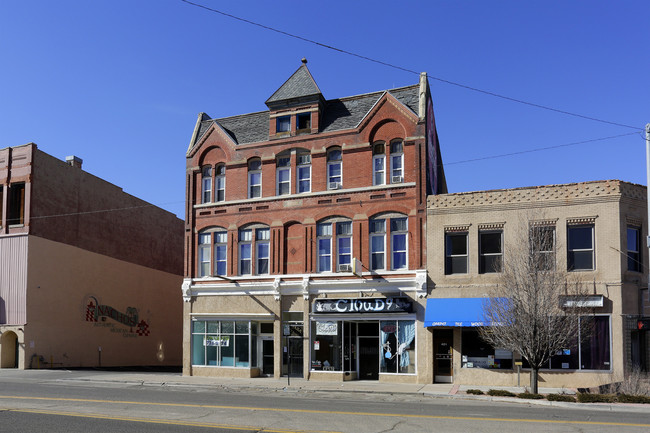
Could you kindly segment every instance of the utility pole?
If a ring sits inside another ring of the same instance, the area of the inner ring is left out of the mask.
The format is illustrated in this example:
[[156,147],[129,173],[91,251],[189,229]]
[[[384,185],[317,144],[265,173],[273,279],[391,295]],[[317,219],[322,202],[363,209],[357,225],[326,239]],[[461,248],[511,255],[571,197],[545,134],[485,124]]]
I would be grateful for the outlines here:
[[[645,128],[646,136],[646,153],[647,175],[647,198],[648,216],[648,220],[646,224],[648,228],[649,235],[647,238],[647,246],[650,253],[650,123],[648,123]],[[648,285],[650,288],[650,269],[648,269]],[[650,289],[648,292],[649,299],[650,297]]]

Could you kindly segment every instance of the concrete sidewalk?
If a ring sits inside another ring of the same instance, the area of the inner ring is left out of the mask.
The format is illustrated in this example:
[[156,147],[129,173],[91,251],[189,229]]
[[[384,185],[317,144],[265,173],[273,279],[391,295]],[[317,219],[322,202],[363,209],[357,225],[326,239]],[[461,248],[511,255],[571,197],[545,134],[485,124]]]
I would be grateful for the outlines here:
[[[244,378],[184,376],[178,373],[139,372],[118,371],[94,371],[87,376],[77,376],[72,380],[85,381],[131,383],[145,385],[185,386],[210,387],[229,389],[263,389],[279,391],[334,392],[391,394],[408,394],[438,396],[464,396],[467,389],[479,389],[486,392],[490,389],[502,389],[517,393],[526,392],[526,387],[510,387],[457,385],[445,383],[425,384],[388,383],[376,381],[355,381],[335,382],[308,380],[301,378],[282,378],[278,379],[270,377]],[[539,393],[544,394],[558,393],[575,394],[575,390],[555,388],[540,388]]]

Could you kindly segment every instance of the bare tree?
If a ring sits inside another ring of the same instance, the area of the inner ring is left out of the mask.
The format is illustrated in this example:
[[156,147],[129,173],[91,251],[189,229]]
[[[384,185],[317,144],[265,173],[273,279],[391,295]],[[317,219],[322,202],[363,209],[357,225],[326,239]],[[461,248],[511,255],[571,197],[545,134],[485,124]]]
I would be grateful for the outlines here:
[[515,242],[505,248],[500,281],[483,306],[484,320],[493,325],[478,329],[482,339],[494,347],[506,349],[518,353],[527,360],[531,367],[530,390],[533,394],[538,392],[538,373],[540,368],[548,364],[551,357],[561,351],[576,349],[581,305],[586,293],[583,286],[573,278],[571,273],[565,271],[567,265],[556,262],[555,247],[556,249],[555,226],[544,222],[530,223],[526,221],[522,224],[521,231],[517,233]]

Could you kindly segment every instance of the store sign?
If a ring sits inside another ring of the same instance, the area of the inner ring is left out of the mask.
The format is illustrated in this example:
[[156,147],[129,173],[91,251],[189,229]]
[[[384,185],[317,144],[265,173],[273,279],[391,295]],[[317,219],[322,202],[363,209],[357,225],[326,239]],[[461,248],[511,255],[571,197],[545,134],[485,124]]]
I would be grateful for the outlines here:
[[204,346],[214,346],[229,347],[230,345],[230,337],[228,336],[206,336],[204,339]]
[[316,321],[316,335],[337,335],[338,331],[337,322],[329,321]]
[[407,298],[399,297],[389,298],[372,298],[350,299],[315,299],[314,304],[313,313],[335,313],[339,314],[344,313],[400,313],[411,312],[412,308],[412,302]]

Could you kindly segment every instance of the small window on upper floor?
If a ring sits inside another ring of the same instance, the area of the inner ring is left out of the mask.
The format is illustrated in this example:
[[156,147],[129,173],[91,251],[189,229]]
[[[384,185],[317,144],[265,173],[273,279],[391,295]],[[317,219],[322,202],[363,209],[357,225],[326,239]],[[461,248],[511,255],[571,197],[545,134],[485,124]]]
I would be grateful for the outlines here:
[[291,130],[291,117],[287,115],[288,116],[280,116],[276,118],[276,133],[278,134],[289,133]]
[[464,274],[468,273],[468,232],[447,232],[445,235],[445,275],[458,274]]
[[[390,258],[390,269],[394,270],[407,269],[408,265],[407,260],[408,242],[408,218],[405,216],[395,216],[391,217],[386,216],[373,218],[369,221],[371,270],[382,270],[387,269],[386,256],[387,251]],[[390,235],[387,237],[387,229],[390,229]]]
[[628,266],[628,270],[638,272],[642,272],[641,251],[641,228],[637,226],[627,226],[627,250]]
[[216,168],[216,178],[215,176],[216,183],[215,200],[218,202],[225,201],[225,164],[219,164]]
[[479,231],[479,273],[498,273],[502,271],[503,255],[503,230],[486,230],[484,231]]
[[385,147],[384,143],[378,143],[373,146],[373,185],[385,185],[385,164],[386,158],[385,151]]
[[287,195],[291,193],[291,160],[290,156],[283,156],[277,158],[276,163],[276,186],[277,184],[276,193],[278,195]]
[[311,112],[305,113],[300,113],[296,115],[296,123],[297,133],[304,133],[311,132]]
[[543,271],[549,271],[555,269],[555,226],[549,225],[541,225],[537,224],[530,227],[529,235],[531,268]]
[[202,189],[202,193],[201,202],[204,203],[210,203],[212,200],[212,166],[204,166],[202,169],[201,185]]
[[262,179],[262,172],[261,170],[262,166],[260,158],[251,159],[248,163],[248,198],[256,198],[261,197]]
[[568,265],[567,267],[569,271],[582,270],[591,270],[595,269],[594,264],[594,224],[584,224],[582,225],[569,225],[567,228],[567,250]]
[[395,184],[404,182],[403,157],[403,145],[402,141],[393,141],[390,145],[391,176],[391,183]]
[[311,155],[307,153],[299,153],[297,156],[297,175],[298,193],[303,193],[311,191]]
[[342,186],[342,153],[340,148],[333,148],[328,151],[327,156],[327,172],[328,188],[329,190],[340,189]]
[[15,225],[24,225],[25,207],[25,183],[16,183],[10,185],[9,190],[8,199],[7,226]]

